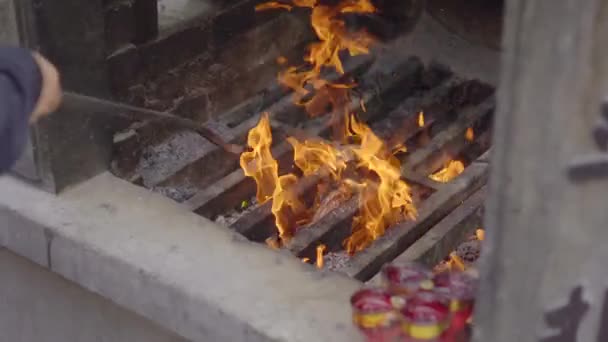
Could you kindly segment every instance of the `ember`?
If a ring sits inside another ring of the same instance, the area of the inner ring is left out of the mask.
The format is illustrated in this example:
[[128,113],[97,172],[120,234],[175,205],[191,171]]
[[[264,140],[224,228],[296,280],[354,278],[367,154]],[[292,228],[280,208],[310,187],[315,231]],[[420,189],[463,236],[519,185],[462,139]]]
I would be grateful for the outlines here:
[[446,183],[457,177],[459,175],[464,171],[464,165],[461,161],[455,160],[451,160],[444,168],[429,176],[429,178],[438,182],[442,183]]
[[483,228],[478,228],[473,236],[459,246],[455,251],[451,252],[447,258],[436,266],[433,271],[436,273],[441,273],[447,271],[464,271],[470,269],[474,264],[479,256],[479,252],[481,245],[481,241],[483,241],[485,237],[485,232]]
[[316,247],[316,264],[317,268],[322,269],[324,266],[324,253],[327,247],[327,246],[322,244]]
[[480,241],[484,241],[485,237],[485,230],[480,228],[479,227],[476,231],[476,238]]
[[473,141],[475,136],[473,128],[470,127],[466,129],[465,135],[465,139],[470,142],[472,142]]

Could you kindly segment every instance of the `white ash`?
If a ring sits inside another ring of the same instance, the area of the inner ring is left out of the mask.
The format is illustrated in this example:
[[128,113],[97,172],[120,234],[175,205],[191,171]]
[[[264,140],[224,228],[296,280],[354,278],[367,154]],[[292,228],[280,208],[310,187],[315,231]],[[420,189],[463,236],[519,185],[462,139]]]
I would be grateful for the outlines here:
[[246,201],[247,205],[245,209],[237,208],[232,209],[226,213],[222,215],[218,215],[214,221],[219,224],[226,226],[230,226],[240,219],[240,218],[256,209],[258,206],[257,199],[256,201],[255,197]]
[[324,255],[324,268],[333,271],[339,271],[345,268],[351,257],[350,257],[346,251],[341,251],[337,252],[330,252]]
[[158,145],[146,147],[136,168],[136,173],[142,175],[144,187],[150,188],[159,183],[167,177],[173,174],[187,165],[202,157],[210,147],[211,143],[197,133],[190,131],[181,131]]
[[191,185],[184,184],[179,186],[157,186],[152,188],[153,191],[161,194],[172,199],[177,202],[181,203],[185,201],[194,195],[199,189]]

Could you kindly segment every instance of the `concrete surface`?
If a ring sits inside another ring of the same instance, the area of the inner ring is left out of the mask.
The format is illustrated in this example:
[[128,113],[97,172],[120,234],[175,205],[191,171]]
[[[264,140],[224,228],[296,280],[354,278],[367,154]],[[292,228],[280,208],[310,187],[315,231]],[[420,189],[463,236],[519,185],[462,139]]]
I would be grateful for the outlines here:
[[118,306],[108,300],[83,289],[75,284],[3,248],[0,248],[0,305],[0,340],[14,342],[87,342],[91,341],[106,342],[131,342],[135,341],[158,342],[180,342],[186,340],[161,328],[157,325]]
[[361,285],[355,281],[340,275],[323,273],[291,256],[249,242],[232,232],[188,211],[177,203],[104,173],[57,197],[9,177],[0,178],[0,216],[5,223],[0,228],[0,244],[128,310],[138,314],[189,340],[198,341],[356,341],[362,339],[351,325],[349,297]]

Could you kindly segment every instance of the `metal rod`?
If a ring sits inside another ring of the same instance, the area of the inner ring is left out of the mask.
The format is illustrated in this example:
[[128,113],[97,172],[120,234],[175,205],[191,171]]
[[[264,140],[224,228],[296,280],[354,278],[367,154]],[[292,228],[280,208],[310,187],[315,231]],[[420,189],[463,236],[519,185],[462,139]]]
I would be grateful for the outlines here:
[[153,110],[115,102],[85,95],[69,92],[64,93],[64,105],[68,106],[73,105],[86,105],[91,108],[96,108],[91,112],[124,117],[129,119],[150,120],[167,120],[180,127],[193,130],[200,134],[216,145],[233,154],[239,154],[243,152],[243,148],[237,145],[227,143],[220,135],[211,128],[203,124],[176,115],[171,113]]

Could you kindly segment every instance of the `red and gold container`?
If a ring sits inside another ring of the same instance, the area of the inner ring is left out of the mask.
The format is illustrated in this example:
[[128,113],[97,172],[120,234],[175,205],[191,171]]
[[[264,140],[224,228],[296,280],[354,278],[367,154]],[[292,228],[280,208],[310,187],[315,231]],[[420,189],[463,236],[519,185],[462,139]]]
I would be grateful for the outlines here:
[[476,294],[478,286],[478,279],[467,272],[447,272],[436,275],[433,279],[434,287],[437,292],[450,302],[450,312],[459,312],[464,311],[470,314],[472,313]]
[[400,330],[400,315],[394,308],[392,295],[388,292],[382,289],[372,288],[363,289],[355,293],[351,298],[351,304],[353,312],[353,322],[364,334],[369,342],[391,342],[399,340]]
[[399,295],[409,296],[421,289],[428,290],[433,287],[432,278],[432,273],[428,268],[416,263],[405,263],[403,264],[389,264],[382,269],[382,276],[386,287],[391,293]]
[[421,341],[431,342],[440,341],[449,323],[450,314],[448,304],[442,296],[434,291],[429,291],[421,290],[409,297],[406,305],[401,311],[403,317],[402,330],[404,336],[403,340],[408,342]]
[[449,302],[451,315],[450,324],[445,341],[462,341],[466,340],[467,330],[467,323],[471,318],[473,313],[475,297],[478,286],[478,279],[470,274],[465,272],[447,272],[436,275],[434,279],[435,290]]

